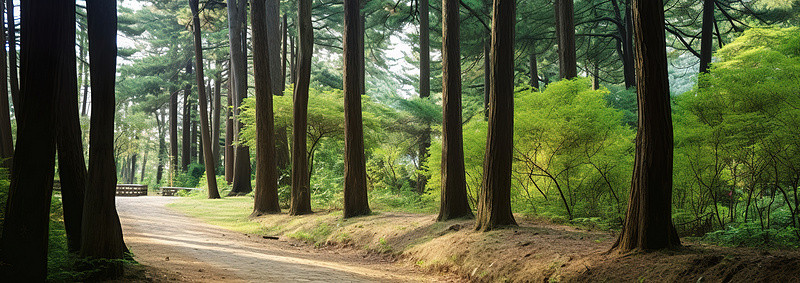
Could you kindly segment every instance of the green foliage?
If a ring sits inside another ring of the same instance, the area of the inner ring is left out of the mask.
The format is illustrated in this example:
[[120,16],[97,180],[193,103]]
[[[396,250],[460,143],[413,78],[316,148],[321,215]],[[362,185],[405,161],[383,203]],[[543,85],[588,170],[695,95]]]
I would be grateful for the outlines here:
[[698,86],[691,92],[676,99],[675,108],[675,205],[687,221],[711,214],[714,228],[724,229],[705,236],[711,241],[735,245],[769,245],[796,246],[800,237],[800,212],[797,205],[797,194],[800,187],[800,146],[796,141],[800,133],[800,98],[797,94],[800,83],[800,30],[796,28],[756,28],[745,31],[743,35],[717,52],[718,62],[714,63],[709,73],[700,76]]
[[[543,92],[535,91],[530,88],[519,88],[515,96],[514,151],[512,201],[515,211],[554,217],[570,217],[565,207],[570,206],[573,216],[618,218],[624,206],[626,187],[629,181],[633,132],[622,123],[622,112],[609,106],[605,98],[610,93],[606,90],[591,90],[587,79],[553,82]],[[483,157],[486,137],[486,121],[472,120],[464,125],[464,149],[468,192],[473,206],[481,182]],[[427,167],[430,172],[429,190],[438,193],[440,184],[441,141],[436,141],[432,147]]]

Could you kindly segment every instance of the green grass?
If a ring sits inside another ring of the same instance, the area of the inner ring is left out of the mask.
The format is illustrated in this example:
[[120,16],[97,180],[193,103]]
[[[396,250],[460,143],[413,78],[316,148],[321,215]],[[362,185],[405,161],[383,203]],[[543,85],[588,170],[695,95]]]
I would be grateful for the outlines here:
[[239,197],[229,197],[213,200],[205,199],[201,194],[196,196],[184,198],[177,202],[169,204],[166,206],[180,211],[192,217],[198,218],[205,222],[238,232],[252,234],[262,234],[266,232],[260,223],[251,221],[248,217],[253,208],[253,201],[252,197],[245,196]]

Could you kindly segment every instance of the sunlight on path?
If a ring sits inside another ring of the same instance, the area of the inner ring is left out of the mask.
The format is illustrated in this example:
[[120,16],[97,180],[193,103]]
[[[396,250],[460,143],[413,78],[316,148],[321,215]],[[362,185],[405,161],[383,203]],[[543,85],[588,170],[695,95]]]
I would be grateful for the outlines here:
[[243,235],[201,222],[166,208],[165,205],[178,199],[173,197],[153,197],[120,197],[116,199],[126,243],[134,254],[136,259],[144,264],[180,273],[196,280],[203,281],[293,282],[359,282],[416,281],[420,278],[411,278],[345,262],[340,259],[326,259],[327,254],[316,254],[312,251],[290,250],[271,240],[255,240]]

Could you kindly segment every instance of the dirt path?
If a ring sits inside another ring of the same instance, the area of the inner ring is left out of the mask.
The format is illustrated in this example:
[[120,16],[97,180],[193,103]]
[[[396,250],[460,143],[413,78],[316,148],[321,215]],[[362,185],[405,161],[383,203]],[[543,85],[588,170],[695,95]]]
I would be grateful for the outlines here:
[[242,234],[204,223],[167,208],[166,204],[173,202],[178,198],[149,196],[145,197],[120,197],[116,199],[126,243],[140,263],[161,270],[158,281],[243,282],[373,282],[438,281],[408,266],[389,263],[379,257],[344,251],[318,251],[283,239],[273,240]]

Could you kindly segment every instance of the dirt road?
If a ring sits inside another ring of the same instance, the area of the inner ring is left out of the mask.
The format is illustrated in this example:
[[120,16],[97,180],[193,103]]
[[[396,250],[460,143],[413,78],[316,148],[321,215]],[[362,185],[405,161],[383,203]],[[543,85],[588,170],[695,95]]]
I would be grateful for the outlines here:
[[155,278],[160,281],[231,282],[400,282],[437,281],[437,278],[428,277],[411,267],[388,263],[375,256],[369,256],[350,251],[322,251],[301,245],[295,245],[292,241],[264,239],[259,236],[242,234],[201,222],[165,207],[169,203],[176,201],[174,197],[149,196],[145,197],[118,197],[116,200],[126,243],[139,262],[164,271],[168,278]]

